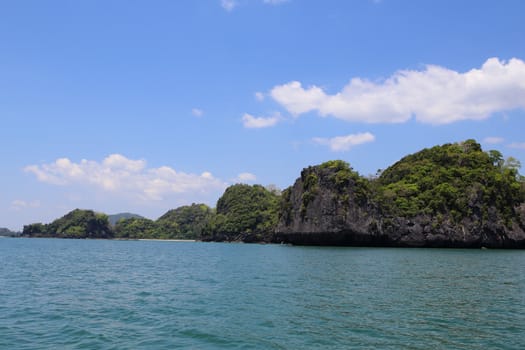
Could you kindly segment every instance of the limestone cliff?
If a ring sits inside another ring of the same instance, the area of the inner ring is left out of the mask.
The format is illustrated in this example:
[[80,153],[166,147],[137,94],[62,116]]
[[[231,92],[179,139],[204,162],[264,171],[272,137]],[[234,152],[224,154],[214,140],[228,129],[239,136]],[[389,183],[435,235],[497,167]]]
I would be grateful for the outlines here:
[[383,245],[388,244],[388,236],[378,229],[379,210],[371,199],[371,191],[368,181],[362,178],[342,161],[331,161],[318,166],[308,167],[301,172],[301,177],[297,179],[294,185],[283,192],[279,223],[276,229],[275,240],[295,244],[328,245]]
[[317,245],[435,247],[462,247],[525,248],[525,206],[523,202],[523,180],[519,181],[517,170],[505,168],[503,161],[498,164],[475,141],[470,140],[462,143],[437,146],[406,157],[385,171],[378,179],[367,179],[360,176],[343,161],[333,161],[304,169],[294,185],[283,192],[280,216],[275,235],[274,241],[296,244]]

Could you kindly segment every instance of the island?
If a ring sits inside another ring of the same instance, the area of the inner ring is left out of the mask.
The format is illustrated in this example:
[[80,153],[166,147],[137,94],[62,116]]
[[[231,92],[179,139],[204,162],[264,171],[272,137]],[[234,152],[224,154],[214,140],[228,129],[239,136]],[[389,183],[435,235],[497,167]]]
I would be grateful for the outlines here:
[[0,228],[0,237],[17,237],[21,235],[21,232],[12,231],[7,228],[1,227]]
[[494,150],[484,151],[474,139],[427,148],[403,158],[391,166],[373,176],[362,176],[345,161],[334,160],[305,168],[293,185],[281,192],[277,188],[258,185],[236,184],[228,187],[219,199],[215,209],[203,204],[194,204],[170,210],[155,221],[135,215],[124,215],[110,224],[107,214],[77,209],[48,224],[38,223],[24,226],[22,237],[35,237],[145,239],[192,239],[196,240],[256,243],[283,243],[301,245],[331,245],[354,246],[482,248],[525,248],[525,178],[519,174],[520,163],[512,157],[505,159],[500,151]]

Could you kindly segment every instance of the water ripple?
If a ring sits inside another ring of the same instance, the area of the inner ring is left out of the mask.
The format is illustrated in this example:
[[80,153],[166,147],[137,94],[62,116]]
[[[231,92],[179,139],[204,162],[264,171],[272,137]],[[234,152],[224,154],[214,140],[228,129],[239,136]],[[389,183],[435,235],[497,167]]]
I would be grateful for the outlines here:
[[169,349],[176,348],[219,349],[287,349],[291,348],[334,349],[521,349],[525,343],[525,251],[480,251],[466,250],[334,248],[163,242],[86,241],[36,239],[3,239],[0,248],[0,349]]

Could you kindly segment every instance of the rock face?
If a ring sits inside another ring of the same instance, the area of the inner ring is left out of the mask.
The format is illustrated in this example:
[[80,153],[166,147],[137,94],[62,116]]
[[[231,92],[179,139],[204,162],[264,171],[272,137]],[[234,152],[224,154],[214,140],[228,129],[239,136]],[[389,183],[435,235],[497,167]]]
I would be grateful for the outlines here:
[[[294,185],[283,192],[279,221],[273,241],[302,245],[325,245],[411,247],[496,248],[525,248],[525,203],[507,209],[505,216],[502,209],[486,200],[488,191],[479,191],[480,195],[473,195],[471,189],[466,193],[457,193],[457,198],[469,197],[464,212],[469,214],[461,215],[447,207],[433,211],[406,214],[394,205],[385,205],[389,199],[385,189],[392,187],[381,186],[380,179],[370,180],[361,177],[342,161],[333,161],[304,169]],[[415,197],[407,196],[409,201]],[[438,182],[432,186],[439,186]]]
[[356,173],[349,169],[343,161],[333,161],[318,166],[306,168],[301,172],[301,176],[292,187],[284,191],[282,195],[282,203],[280,219],[276,229],[275,240],[279,242],[310,245],[389,245],[389,237],[380,229],[378,224],[379,210],[370,199],[370,191],[369,184]]
[[446,218],[439,223],[434,218],[423,215],[410,218],[405,218],[399,217],[393,218],[387,227],[382,226],[379,230],[388,236],[388,246],[413,247],[434,247],[457,248],[525,248],[525,233],[523,227],[516,223],[514,223],[509,227],[496,217],[492,222],[491,220],[485,221],[481,218],[476,216],[464,218],[459,222],[455,222],[450,218]]

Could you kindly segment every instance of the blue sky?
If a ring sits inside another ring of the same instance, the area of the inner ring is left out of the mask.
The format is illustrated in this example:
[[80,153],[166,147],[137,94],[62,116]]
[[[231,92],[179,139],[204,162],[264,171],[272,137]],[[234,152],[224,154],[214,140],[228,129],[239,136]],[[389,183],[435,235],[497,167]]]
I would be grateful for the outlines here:
[[301,168],[333,159],[343,159],[365,176],[394,163],[405,155],[433,145],[475,138],[487,149],[496,149],[525,163],[525,26],[523,1],[280,0],[161,0],[21,1],[0,1],[0,76],[1,168],[0,225],[16,230],[31,222],[48,222],[77,207],[110,213],[130,211],[155,219],[169,209],[194,202],[204,202],[212,206],[227,186],[239,182],[288,187],[299,175]]

